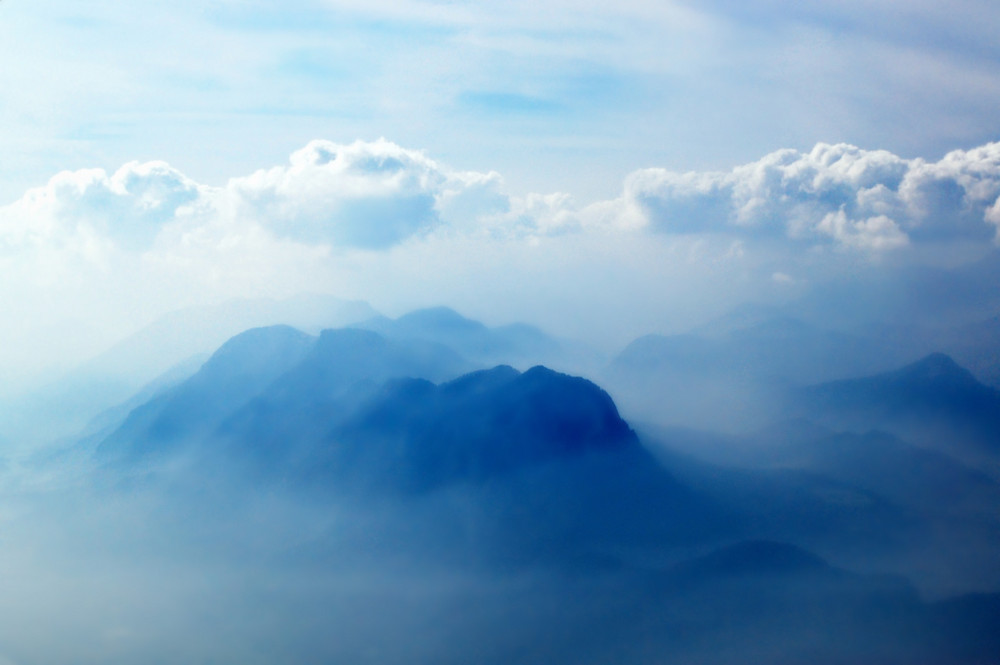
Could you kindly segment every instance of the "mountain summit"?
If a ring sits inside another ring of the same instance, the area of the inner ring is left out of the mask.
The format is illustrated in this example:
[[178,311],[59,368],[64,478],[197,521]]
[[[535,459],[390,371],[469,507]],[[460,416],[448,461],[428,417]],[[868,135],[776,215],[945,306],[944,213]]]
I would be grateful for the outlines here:
[[1000,454],[1000,392],[977,381],[971,373],[943,353],[934,353],[900,369],[868,377],[826,383],[803,389],[796,398],[796,408],[801,415],[834,428],[862,431],[873,429],[886,430],[915,443],[949,452],[980,457],[984,454],[993,457]]

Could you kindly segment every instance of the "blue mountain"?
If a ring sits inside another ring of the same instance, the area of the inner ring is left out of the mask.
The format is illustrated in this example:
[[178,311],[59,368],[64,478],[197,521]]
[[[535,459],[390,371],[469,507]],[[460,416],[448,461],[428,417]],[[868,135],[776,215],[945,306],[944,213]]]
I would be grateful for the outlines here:
[[886,430],[914,443],[982,462],[1000,457],[1000,391],[982,384],[945,354],[936,353],[897,370],[862,378],[837,381],[808,387],[797,393],[790,411],[831,427],[863,432],[872,429]]
[[289,326],[274,326],[249,330],[234,337],[221,346],[194,375],[182,383],[132,410],[120,427],[99,444],[98,455],[105,459],[142,456],[152,453],[161,453],[190,439],[210,432],[230,413],[266,387],[279,376],[303,360],[316,339]]
[[761,427],[781,413],[785,392],[789,387],[883,370],[891,367],[900,352],[881,340],[822,329],[793,318],[768,316],[735,321],[743,327],[723,326],[720,331],[669,335],[649,335],[636,339],[617,355],[605,370],[606,385],[630,417],[663,424],[731,431],[749,431]]
[[[918,519],[867,487],[874,470],[850,468],[881,459],[886,472],[907,451],[881,435],[839,435],[806,424],[789,433],[779,461],[801,463],[801,468],[736,469],[693,462],[668,453],[654,459],[604,390],[590,381],[537,366],[522,372],[505,365],[474,371],[461,355],[437,342],[358,329],[329,330],[314,338],[287,327],[251,330],[225,343],[193,377],[137,407],[100,448],[111,473],[175,454],[194,463],[162,466],[170,501],[161,507],[173,531],[190,540],[197,555],[246,528],[231,548],[254,542],[250,571],[285,566],[263,581],[268,601],[287,602],[288,580],[303,592],[293,616],[315,648],[305,655],[320,663],[353,660],[362,652],[329,639],[330,618],[365,607],[373,616],[356,623],[381,638],[397,625],[418,626],[438,656],[448,643],[446,662],[882,662],[978,662],[996,643],[995,597],[967,597],[945,604],[926,604],[898,577],[853,574],[817,556],[862,551],[866,565],[897,545]],[[975,388],[940,358],[898,379],[903,386],[951,386],[957,396]],[[922,456],[902,474],[917,481],[925,477]],[[346,578],[375,580],[375,589],[361,585],[342,592]]]
[[216,351],[194,376],[133,410],[121,426],[102,442],[97,450],[102,458],[156,455],[195,444],[213,435],[222,424],[244,422],[246,427],[255,428],[273,411],[283,422],[302,422],[302,412],[344,397],[358,398],[390,378],[416,376],[438,380],[455,377],[471,366],[454,352],[442,346],[419,341],[393,342],[369,331],[351,329],[325,330],[316,338],[284,325],[247,331],[231,339]]
[[637,437],[620,417],[609,395],[587,380],[560,374],[538,365],[522,374],[505,365],[493,369],[472,373],[438,386],[427,381],[407,380],[390,383],[329,435],[332,442],[355,460],[359,452],[377,466],[380,460],[392,459],[383,472],[397,476],[397,482],[411,488],[428,488],[455,481],[477,482],[527,466],[565,457],[639,449]]
[[372,331],[347,328],[324,331],[306,356],[298,363],[242,404],[221,422],[216,434],[244,456],[263,461],[292,455],[297,446],[312,447],[371,394],[393,379],[416,378],[432,381],[452,379],[472,369],[472,365],[449,348],[439,344],[418,340],[392,340]]
[[492,365],[504,363],[527,364],[553,360],[563,352],[561,344],[537,328],[524,324],[514,324],[497,327],[488,327],[480,322],[469,319],[446,307],[433,307],[414,311],[395,319],[376,317],[357,325],[394,339],[431,341],[448,346],[467,358],[486,365]]

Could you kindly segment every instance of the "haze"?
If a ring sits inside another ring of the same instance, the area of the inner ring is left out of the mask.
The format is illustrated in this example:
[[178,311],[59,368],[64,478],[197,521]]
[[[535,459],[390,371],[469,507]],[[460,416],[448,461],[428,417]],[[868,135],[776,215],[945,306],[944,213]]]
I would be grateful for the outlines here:
[[132,3],[4,0],[0,5],[0,557],[9,573],[0,593],[0,663],[349,662],[391,663],[980,662],[1000,648],[1000,134],[1000,10],[988,2],[815,2],[796,8],[772,2],[440,2],[428,0]]

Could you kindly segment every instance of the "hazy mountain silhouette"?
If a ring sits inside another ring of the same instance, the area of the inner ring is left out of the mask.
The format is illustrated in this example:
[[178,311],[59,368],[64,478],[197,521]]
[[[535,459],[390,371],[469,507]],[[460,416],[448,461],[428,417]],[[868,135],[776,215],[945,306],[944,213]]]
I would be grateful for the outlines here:
[[418,378],[434,381],[450,380],[474,367],[446,346],[419,340],[390,340],[372,331],[348,328],[324,331],[305,358],[228,416],[218,430],[218,436],[243,455],[266,465],[300,454],[297,450],[302,446],[308,452],[371,394],[392,378]]
[[563,456],[638,448],[638,440],[619,414],[610,397],[587,380],[560,374],[539,365],[522,374],[505,365],[489,370],[473,373],[437,387],[426,381],[408,380],[389,385],[332,434],[341,445],[365,446],[373,457],[384,458],[387,450],[374,448],[378,442],[401,457],[409,477],[405,482],[417,486],[432,486],[455,480],[481,480],[528,465]]
[[803,420],[782,421],[750,435],[725,435],[676,428],[640,431],[681,481],[739,514],[755,535],[796,543],[858,565],[873,564],[908,575],[924,589],[943,594],[1000,586],[1000,577],[992,554],[1000,545],[1000,532],[996,527],[996,511],[1000,503],[1000,485],[988,475],[962,464],[950,455],[909,444],[886,432],[836,432]]
[[946,355],[937,353],[897,370],[863,378],[832,382],[805,388],[797,393],[792,406],[793,412],[835,428],[862,431],[881,429],[894,433],[908,441],[982,463],[997,460],[1000,455],[1000,392],[981,383]]
[[[611,398],[593,383],[539,366],[522,373],[504,365],[437,385],[425,379],[391,379],[359,401],[354,394],[304,408],[273,397],[316,393],[315,382],[291,372],[274,384],[264,396],[251,402],[218,430],[229,455],[252,461],[258,481],[300,487],[311,493],[372,497],[376,501],[431,495],[434,530],[452,523],[451,537],[475,524],[475,537],[458,536],[462,548],[475,541],[476,556],[491,560],[532,560],[549,557],[601,557],[622,547],[682,546],[718,537],[728,517],[679,483],[651,457],[619,415]],[[456,494],[462,498],[456,512]],[[299,380],[310,388],[303,392]]]
[[536,327],[525,324],[513,324],[491,328],[479,322],[466,318],[448,307],[433,307],[414,311],[395,319],[375,317],[357,325],[394,339],[421,340],[434,342],[448,346],[467,358],[486,365],[505,364],[533,364],[561,358],[565,351],[560,343]]
[[980,381],[994,388],[1000,388],[1000,316],[995,315],[978,321],[948,328],[933,335],[934,348],[943,349],[961,365],[971,370]]
[[191,378],[133,410],[118,429],[99,445],[98,454],[106,459],[123,456],[132,457],[161,452],[212,430],[229,414],[303,359],[316,339],[289,326],[250,329],[234,337],[220,347]]
[[900,505],[905,505],[940,514],[973,516],[988,506],[1000,504],[1000,485],[986,475],[968,467],[947,454],[909,444],[886,432],[870,431],[864,433],[809,431],[797,423],[781,423],[756,434],[752,437],[753,443],[743,447],[755,451],[752,462],[749,456],[742,457],[746,462],[774,467],[810,469],[830,477],[880,494]]
[[125,403],[140,390],[180,367],[196,367],[226,340],[250,328],[286,324],[311,333],[317,333],[324,328],[344,326],[373,317],[377,314],[366,302],[345,300],[331,296],[302,294],[288,299],[237,299],[215,305],[194,307],[169,312],[139,330],[129,334],[101,353],[54,379],[44,387],[13,402],[7,412],[0,413],[0,427],[22,439],[45,443],[59,437],[72,436],[103,412]]
[[899,352],[877,339],[820,329],[795,318],[769,316],[755,310],[743,315],[735,315],[710,328],[714,334],[648,335],[635,340],[613,359],[605,373],[607,385],[626,412],[647,421],[693,427],[745,431],[762,426],[780,413],[784,392],[791,386],[873,372],[891,367]]
[[660,373],[691,372],[792,383],[814,382],[865,372],[890,362],[893,355],[876,340],[854,335],[821,329],[794,318],[773,317],[760,320],[752,317],[747,327],[724,327],[719,335],[690,334],[676,335],[649,335],[633,341],[612,362],[612,370]]
[[242,299],[229,301],[213,306],[194,307],[170,312],[124,339],[85,365],[86,372],[129,377],[141,373],[142,383],[195,355],[211,353],[233,336],[252,328],[287,325],[314,335],[324,329],[343,327],[376,316],[377,312],[366,302],[345,300],[331,296],[302,294],[288,299]]
[[[806,421],[788,423],[742,438],[693,433],[683,442],[675,430],[641,440],[619,413],[612,396],[590,381],[537,366],[523,372],[504,365],[476,372],[462,356],[442,343],[357,329],[326,330],[315,338],[285,326],[247,331],[224,344],[194,376],[137,407],[102,447],[101,454],[119,461],[103,471],[113,475],[182,450],[190,463],[154,469],[142,492],[168,497],[165,522],[199,548],[233,547],[225,534],[249,527],[257,536],[239,535],[267,553],[267,563],[307,588],[333,570],[335,589],[346,579],[367,580],[357,591],[330,596],[327,589],[294,605],[293,616],[328,612],[339,602],[359,603],[369,615],[356,625],[383,636],[419,622],[440,662],[522,662],[526,653],[541,663],[647,662],[916,662],[925,653],[942,662],[973,662],[989,652],[997,624],[991,597],[962,597],[941,605],[922,602],[908,582],[892,575],[861,575],[848,570],[916,570],[966,559],[933,561],[939,542],[964,543],[982,560],[995,550],[989,518],[996,496],[993,482],[938,453],[916,448],[886,433],[837,433]],[[934,400],[948,387],[962,396],[976,385],[939,357],[895,378],[903,386],[931,386]],[[336,647],[307,630],[315,660],[351,660],[365,640]],[[431,589],[430,579],[453,580],[454,588]],[[883,384],[868,393],[893,404]]]

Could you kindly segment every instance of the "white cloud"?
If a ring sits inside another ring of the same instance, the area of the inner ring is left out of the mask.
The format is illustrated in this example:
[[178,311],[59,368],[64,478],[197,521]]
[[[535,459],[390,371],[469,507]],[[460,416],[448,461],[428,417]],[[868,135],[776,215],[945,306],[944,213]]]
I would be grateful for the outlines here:
[[701,313],[785,285],[836,279],[866,264],[882,270],[946,255],[961,261],[994,247],[1000,220],[1000,143],[951,154],[935,164],[845,145],[819,145],[807,154],[785,149],[727,172],[676,173],[660,169],[642,169],[625,178],[621,197],[581,204],[565,193],[511,195],[497,172],[456,171],[418,152],[383,140],[345,145],[315,140],[293,154],[287,164],[233,179],[218,188],[199,183],[162,162],[129,163],[110,174],[98,169],[64,172],[0,210],[0,304],[6,319],[0,330],[0,365],[27,356],[23,349],[35,344],[44,358],[87,354],[169,309],[239,297],[283,297],[307,290],[370,300],[393,311],[445,302],[471,313],[500,310],[557,328],[564,319],[616,340],[666,326],[671,315],[695,321]]
[[255,220],[277,235],[308,243],[327,243],[341,248],[384,249],[445,224],[461,227],[474,220],[507,212],[510,202],[500,190],[502,182],[497,173],[456,172],[444,167],[422,154],[381,139],[374,142],[357,142],[344,146],[327,141],[314,141],[292,155],[289,166],[277,167],[230,181],[225,193],[236,201],[236,214]]
[[566,193],[508,195],[499,173],[453,171],[417,151],[383,140],[345,144],[316,140],[292,154],[288,164],[232,179],[223,188],[199,184],[163,162],[128,163],[110,175],[99,169],[64,172],[0,210],[0,248],[7,252],[73,252],[99,263],[114,252],[181,255],[262,242],[299,244],[304,248],[383,250],[436,233],[479,234],[508,239],[573,233],[650,231],[670,235],[724,234],[740,239],[782,240],[794,247],[830,245],[848,250],[879,252],[958,240],[988,245],[1000,224],[1000,143],[951,153],[937,163],[904,159],[884,151],[866,151],[853,146],[820,144],[807,153],[784,149],[727,172],[677,173],[661,169],[641,169],[626,177],[621,198],[579,205]]
[[849,220],[842,209],[834,213],[828,213],[816,227],[819,232],[829,235],[844,246],[873,251],[879,251],[898,248],[907,245],[909,241],[893,220],[884,215],[858,220]]
[[22,245],[64,245],[81,242],[92,236],[109,237],[131,248],[145,248],[163,226],[189,210],[208,191],[163,162],[130,163],[123,166],[110,176],[100,168],[58,173],[45,186],[29,190],[20,200],[0,210],[0,248]]
[[869,151],[845,144],[818,144],[809,154],[785,149],[728,172],[676,173],[655,168],[635,172],[626,180],[624,200],[642,210],[651,229],[665,233],[727,233],[750,236],[783,236],[806,243],[832,242],[841,246],[880,251],[901,248],[912,242],[984,241],[995,234],[991,209],[1000,194],[1000,142],[967,151],[953,151],[937,163],[904,159],[885,151]]

